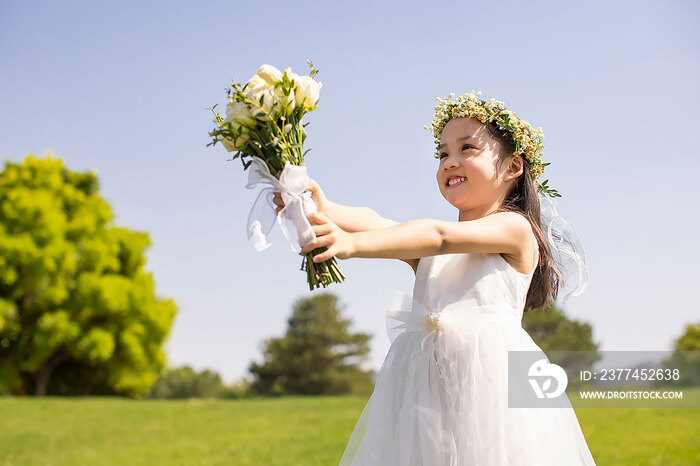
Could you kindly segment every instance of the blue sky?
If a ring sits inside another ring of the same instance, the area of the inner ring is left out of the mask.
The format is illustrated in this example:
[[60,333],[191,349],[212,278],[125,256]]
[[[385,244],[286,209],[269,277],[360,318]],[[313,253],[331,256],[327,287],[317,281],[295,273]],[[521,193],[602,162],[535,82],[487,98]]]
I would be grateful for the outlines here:
[[[571,317],[590,322],[602,350],[667,350],[688,322],[700,320],[700,302],[696,295],[700,249],[696,240],[700,231],[695,194],[700,166],[695,115],[700,77],[697,1],[479,2],[282,2],[4,1],[0,6],[0,104],[0,157],[18,162],[28,153],[43,157],[49,149],[76,171],[97,171],[103,196],[113,205],[117,224],[150,233],[153,245],[147,252],[147,269],[155,273],[158,294],[176,299],[180,310],[166,346],[171,364],[216,369],[228,383],[244,375],[251,360],[260,360],[263,339],[282,334],[294,300],[310,295],[298,256],[291,251],[277,226],[271,235],[273,246],[258,254],[246,237],[246,220],[258,191],[244,189],[249,173],[220,146],[206,147],[213,124],[208,106],[225,103],[225,89],[233,78],[244,83],[264,62],[307,75],[306,57],[312,58],[323,86],[318,110],[307,115],[307,173],[321,184],[329,198],[342,204],[368,206],[397,222],[426,217],[457,221],[457,211],[442,198],[436,186],[432,136],[422,126],[430,124],[435,98],[481,89],[483,98],[495,97],[545,134],[545,159],[551,162],[544,175],[562,195],[558,211],[574,225],[585,247],[590,277],[588,290],[562,307]],[[411,292],[414,272],[398,260],[354,258],[340,262],[347,282],[326,289],[337,294],[355,330],[373,333],[370,367],[379,368],[389,346],[383,315],[396,290]]]

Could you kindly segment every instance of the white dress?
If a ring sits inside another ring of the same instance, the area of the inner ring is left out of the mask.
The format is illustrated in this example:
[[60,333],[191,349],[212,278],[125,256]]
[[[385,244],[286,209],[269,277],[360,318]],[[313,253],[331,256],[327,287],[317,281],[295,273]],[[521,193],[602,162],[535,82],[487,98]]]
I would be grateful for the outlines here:
[[497,253],[454,253],[423,257],[418,263],[412,298],[399,292],[394,305],[387,311],[386,322],[391,345],[375,380],[374,390],[352,432],[339,466],[358,465],[405,466],[499,466],[503,465],[558,466],[595,465],[573,409],[566,394],[563,408],[508,408],[508,350],[540,351],[546,356],[522,327],[523,309],[534,269],[528,274],[519,273]]

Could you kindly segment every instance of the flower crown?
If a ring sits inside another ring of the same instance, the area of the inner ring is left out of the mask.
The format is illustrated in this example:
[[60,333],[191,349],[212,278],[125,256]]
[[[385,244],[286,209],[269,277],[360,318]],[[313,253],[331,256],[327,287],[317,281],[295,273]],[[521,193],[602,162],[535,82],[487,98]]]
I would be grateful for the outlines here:
[[474,117],[484,124],[494,122],[499,129],[509,131],[516,143],[515,155],[523,155],[529,162],[531,175],[537,190],[552,197],[562,197],[557,191],[548,187],[546,179],[541,183],[536,181],[549,163],[543,163],[541,159],[544,149],[543,141],[544,136],[540,127],[533,129],[529,123],[519,118],[510,110],[506,109],[503,102],[492,99],[485,101],[477,99],[481,94],[481,90],[476,93],[472,92],[454,99],[455,94],[451,93],[447,99],[436,98],[439,104],[435,106],[435,112],[431,128],[423,127],[432,131],[436,146],[436,158],[439,158],[439,146],[443,128],[450,119],[460,117]]

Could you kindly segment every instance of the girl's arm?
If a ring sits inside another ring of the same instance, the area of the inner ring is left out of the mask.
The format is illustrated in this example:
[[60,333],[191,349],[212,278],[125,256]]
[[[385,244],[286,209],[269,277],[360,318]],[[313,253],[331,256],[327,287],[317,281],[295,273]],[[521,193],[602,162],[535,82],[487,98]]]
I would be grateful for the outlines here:
[[532,231],[529,221],[520,214],[513,212],[499,212],[474,220],[452,222],[430,219],[422,219],[414,220],[378,230],[353,233],[351,240],[351,257],[388,258],[410,259],[433,255],[456,253],[502,253],[510,255],[519,255],[530,242]]
[[[342,205],[329,200],[325,195],[319,184],[313,179],[309,178],[307,188],[318,211],[327,217],[341,228],[347,232],[356,232],[373,230],[395,225],[399,223],[382,217],[373,210],[367,207],[355,207]],[[279,193],[275,192],[273,202],[278,206],[276,210],[278,213],[284,206],[284,201]]]
[[356,207],[343,205],[327,200],[325,207],[325,215],[345,231],[350,233],[368,231],[384,228],[396,225],[400,223],[383,217],[369,207]]
[[[351,233],[356,233],[369,231],[373,231],[399,225],[399,222],[381,216],[371,208],[367,207],[355,207],[342,205],[327,199],[325,207],[325,215],[345,231]],[[415,275],[418,266],[419,258],[409,258],[395,257],[398,259],[410,265]]]
[[[317,207],[318,211],[323,214],[345,231],[351,233],[376,230],[398,225],[399,222],[383,217],[369,207],[361,207],[347,206],[330,201],[325,195],[319,184],[314,180],[309,177],[307,189],[312,193],[312,199]],[[417,267],[419,258],[397,258],[407,263],[411,266],[415,274]],[[276,210],[278,212],[284,207],[284,203],[279,193],[275,193],[273,202],[278,206]]]
[[344,259],[354,257],[377,258],[396,258],[408,262],[415,261],[415,272],[419,258],[434,255],[466,253],[497,253],[519,257],[533,256],[531,237],[533,231],[528,219],[516,212],[498,212],[478,219],[453,222],[430,219],[418,219],[380,229],[351,233],[345,231],[320,212],[314,212],[307,216],[312,225],[317,238],[316,242],[303,248],[301,253],[307,253],[313,249],[325,246],[327,250],[314,256],[314,262],[322,262],[334,256]]

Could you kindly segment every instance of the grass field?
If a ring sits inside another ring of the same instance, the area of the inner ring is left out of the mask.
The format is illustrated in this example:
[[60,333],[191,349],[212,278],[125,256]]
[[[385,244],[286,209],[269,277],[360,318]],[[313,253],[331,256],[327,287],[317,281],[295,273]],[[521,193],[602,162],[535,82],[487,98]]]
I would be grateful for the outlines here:
[[[367,399],[363,397],[297,397],[271,399],[166,401],[162,400],[132,400],[117,398],[26,398],[0,397],[0,464],[7,465],[193,465],[337,465],[353,427]],[[578,408],[577,415],[597,465],[700,465],[700,409],[642,408]]]

